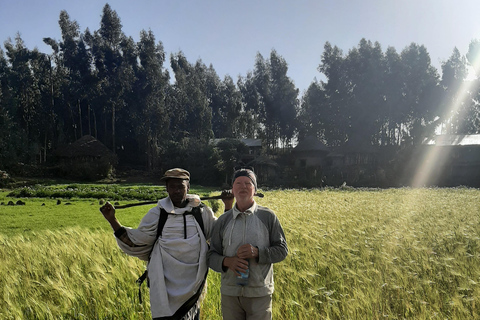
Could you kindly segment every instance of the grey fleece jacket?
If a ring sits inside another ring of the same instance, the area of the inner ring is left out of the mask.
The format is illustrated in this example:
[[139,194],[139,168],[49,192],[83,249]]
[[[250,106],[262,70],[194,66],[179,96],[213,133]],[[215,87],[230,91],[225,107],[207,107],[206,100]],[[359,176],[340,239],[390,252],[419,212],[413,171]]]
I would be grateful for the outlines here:
[[[283,261],[288,253],[287,243],[280,222],[271,209],[255,204],[245,212],[240,212],[236,206],[219,217],[212,232],[211,245],[209,252],[209,267],[215,271],[221,272],[221,294],[232,296],[258,297],[272,294],[274,290],[273,271],[273,263]],[[224,257],[235,256],[238,247],[248,242],[259,249],[259,255],[257,259],[249,259],[249,281],[247,286],[236,285],[236,276],[233,271],[222,266]]]

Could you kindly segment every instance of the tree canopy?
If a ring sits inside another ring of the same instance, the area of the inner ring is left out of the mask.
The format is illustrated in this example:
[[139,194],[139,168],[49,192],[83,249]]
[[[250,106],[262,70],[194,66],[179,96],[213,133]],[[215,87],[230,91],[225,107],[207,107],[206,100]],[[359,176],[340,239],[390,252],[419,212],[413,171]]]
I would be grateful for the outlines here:
[[[417,145],[440,130],[452,134],[478,133],[480,129],[479,80],[465,81],[470,67],[479,75],[480,40],[473,40],[468,53],[464,57],[455,47],[450,58],[442,64],[442,75],[432,66],[427,48],[414,42],[399,52],[393,46],[384,50],[380,43],[364,39],[346,53],[327,41],[320,56],[318,70],[324,80],[315,80],[301,96],[288,74],[288,63],[274,48],[267,58],[257,53],[251,69],[237,79],[226,76],[221,80],[212,65],[207,66],[200,60],[190,62],[183,52],[171,53],[168,61],[162,42],[157,40],[152,31],[139,30],[139,42],[123,33],[121,19],[107,3],[103,9],[98,30],[80,30],[78,23],[65,11],[60,12],[58,22],[62,38],[57,41],[45,35],[44,41],[53,50],[48,54],[26,48],[20,34],[4,42],[4,50],[0,47],[0,168],[17,163],[47,163],[53,156],[53,151],[61,145],[73,142],[85,135],[93,135],[118,155],[120,165],[157,170],[177,162],[204,162],[197,168],[220,168],[223,153],[215,153],[209,142],[214,138],[254,138],[264,140],[266,154],[274,155],[305,136],[315,136],[329,146],[341,146],[349,141],[372,146],[394,146]],[[166,62],[174,73],[169,74]]]

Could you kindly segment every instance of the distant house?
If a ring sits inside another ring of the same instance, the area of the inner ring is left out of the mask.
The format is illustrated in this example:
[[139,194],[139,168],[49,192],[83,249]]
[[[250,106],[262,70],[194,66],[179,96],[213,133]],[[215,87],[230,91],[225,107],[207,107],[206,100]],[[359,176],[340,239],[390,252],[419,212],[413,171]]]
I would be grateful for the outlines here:
[[374,146],[366,143],[360,139],[352,138],[347,141],[341,146],[335,148],[328,156],[328,157],[332,159],[332,167],[359,166],[363,166],[376,165],[377,157],[377,151]]
[[247,163],[255,159],[261,155],[262,151],[262,140],[260,139],[238,139],[242,142],[248,147],[249,153],[243,156],[242,162]]
[[252,161],[258,157],[262,154],[262,140],[260,139],[236,139],[220,138],[216,138],[218,139],[213,139],[209,142],[214,146],[218,146],[219,143],[223,141],[230,140],[238,141],[242,143],[247,147],[248,151],[248,152],[241,155],[239,160],[237,159],[238,161],[246,164]]
[[298,144],[292,149],[292,153],[294,166],[294,175],[296,180],[301,181],[307,181],[311,184],[321,186],[323,182],[324,169],[328,165],[327,160],[327,156],[331,151],[326,147],[324,143],[315,137],[310,136],[300,140],[299,140]]
[[56,150],[55,155],[57,159],[61,173],[68,177],[83,178],[90,180],[97,178],[102,178],[108,175],[108,174],[116,163],[116,155],[102,143],[100,141],[89,135],[85,135],[73,143],[61,146]]
[[370,144],[369,144],[358,138],[354,137],[341,146],[334,148],[328,156],[329,162],[328,170],[326,170],[327,179],[333,184],[340,184],[344,182],[351,186],[371,184],[372,182],[376,183],[378,167],[378,152],[376,148]]
[[253,167],[258,179],[260,183],[264,185],[273,180],[277,179],[278,175],[279,165],[275,161],[268,157],[264,155],[260,155],[245,165]]
[[431,179],[425,183],[443,186],[451,186],[466,185],[474,187],[480,187],[480,134],[473,134],[471,135],[438,135],[432,140],[426,141],[418,155],[418,162],[423,161],[431,170]]
[[427,141],[427,144],[439,146],[480,146],[480,134],[473,134],[469,135],[437,135],[433,140]]
[[292,153],[294,156],[295,163],[295,167],[299,168],[316,167],[320,167],[325,165],[326,157],[330,150],[326,147],[324,143],[314,137],[310,136],[300,140],[296,146],[292,149]]

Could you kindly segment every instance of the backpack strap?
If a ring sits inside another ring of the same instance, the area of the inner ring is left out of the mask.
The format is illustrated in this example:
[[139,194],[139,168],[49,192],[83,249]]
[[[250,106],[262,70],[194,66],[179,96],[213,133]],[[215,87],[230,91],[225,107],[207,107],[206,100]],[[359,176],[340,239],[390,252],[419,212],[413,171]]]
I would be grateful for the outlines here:
[[[166,209],[161,208],[160,212],[159,219],[157,227],[156,240],[158,240],[158,239],[162,234],[163,229],[168,217],[168,213],[164,210]],[[153,246],[152,249],[153,251]]]
[[[148,261],[149,261],[154,248],[156,242],[161,235],[169,214],[161,207],[160,211],[158,223],[157,227],[156,238],[149,255]],[[183,217],[185,222],[185,214],[192,214],[201,228],[202,232],[205,237],[204,225],[203,221],[201,208],[205,206],[202,202],[199,206],[192,208],[191,212],[184,213]],[[142,303],[141,288],[142,283],[147,279],[147,285],[148,283],[148,272],[146,269],[143,274],[135,281],[139,286],[139,296],[140,304]],[[186,238],[186,233],[185,237]]]
[[204,225],[203,221],[201,207],[202,209],[205,205],[203,203],[198,206],[199,207],[194,207],[191,212],[194,217],[199,225],[205,237],[205,232]]
[[[157,228],[156,237],[153,245],[151,249],[149,254],[148,261],[149,262],[156,242],[161,235],[162,235],[162,231],[168,217],[168,213],[162,208],[161,208],[158,221]],[[144,281],[147,280],[147,285],[149,288],[148,275],[148,270],[146,269],[142,275],[136,280],[136,282],[139,286],[139,301],[141,305],[142,303],[141,286]]]

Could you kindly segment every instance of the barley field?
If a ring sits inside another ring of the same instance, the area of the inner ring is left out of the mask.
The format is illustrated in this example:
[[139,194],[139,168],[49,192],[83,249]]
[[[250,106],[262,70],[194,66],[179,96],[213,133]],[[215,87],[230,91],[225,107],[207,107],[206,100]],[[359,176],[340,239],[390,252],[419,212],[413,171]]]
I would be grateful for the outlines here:
[[[273,298],[274,319],[478,319],[480,298],[480,190],[465,188],[437,189],[417,189],[402,188],[379,190],[345,189],[264,191],[265,197],[257,199],[258,204],[267,206],[276,212],[284,228],[289,246],[289,256],[275,266],[275,292]],[[0,206],[0,319],[150,319],[148,291],[145,285],[141,288],[144,299],[140,304],[135,280],[144,270],[144,262],[125,255],[117,248],[111,231],[91,199],[72,200],[69,206],[55,206],[52,200],[32,199],[24,206]],[[221,319],[218,274],[210,270],[208,278],[208,291],[202,306],[202,319]],[[148,206],[118,210],[119,221],[135,228]],[[1,202],[10,199],[0,195]]]

